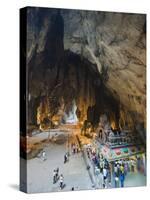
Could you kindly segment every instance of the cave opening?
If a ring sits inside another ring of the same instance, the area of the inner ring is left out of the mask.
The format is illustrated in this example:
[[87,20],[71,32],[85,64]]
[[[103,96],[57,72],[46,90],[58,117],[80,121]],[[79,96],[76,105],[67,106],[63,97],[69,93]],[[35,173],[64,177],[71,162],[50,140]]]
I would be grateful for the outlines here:
[[[95,65],[91,63],[86,59],[77,54],[67,50],[63,52],[64,57],[53,67],[49,68],[50,67],[44,68],[44,73],[37,73],[40,71],[41,65],[37,66],[32,74],[32,82],[33,86],[30,86],[31,91],[30,94],[31,98],[29,104],[32,111],[31,113],[30,120],[31,124],[38,125],[41,130],[49,128],[57,127],[62,124],[69,123],[77,123],[81,126],[85,126],[87,122],[91,124],[93,130],[96,129],[101,115],[106,114],[112,125],[112,128],[119,128],[119,108],[120,104],[118,99],[115,99],[111,92],[107,89],[104,83],[103,79],[99,74],[97,70]],[[33,92],[38,92],[38,97],[33,97]],[[38,80],[39,87],[35,88],[37,81]],[[34,90],[32,88],[34,85]]]
[[74,99],[72,102],[72,105],[69,111],[68,112],[64,112],[64,115],[62,119],[63,123],[74,124],[76,124],[78,122],[78,118],[76,113],[77,109],[76,103]]
[[[137,114],[131,111],[129,113],[126,106],[122,104],[120,97],[116,88],[111,89],[107,86],[107,82],[109,79],[107,72],[108,66],[104,65],[102,68],[102,73],[99,72],[97,64],[93,63],[87,58],[82,55],[82,51],[78,53],[64,48],[65,27],[64,23],[64,19],[59,9],[49,17],[50,22],[46,21],[48,29],[45,41],[45,46],[43,51],[38,51],[38,45],[35,46],[34,52],[28,64],[29,72],[29,91],[30,97],[28,103],[29,110],[28,115],[28,127],[36,127],[37,129],[44,130],[61,127],[63,124],[72,123],[78,124],[81,129],[81,133],[86,134],[86,131],[95,132],[98,128],[100,123],[102,129],[105,123],[108,130],[117,130],[120,132],[123,130],[130,130],[138,132],[135,126],[137,122]],[[84,44],[84,41],[77,41],[82,43],[81,48],[83,51],[83,46],[88,44]],[[102,117],[106,118],[104,124],[100,122]]]

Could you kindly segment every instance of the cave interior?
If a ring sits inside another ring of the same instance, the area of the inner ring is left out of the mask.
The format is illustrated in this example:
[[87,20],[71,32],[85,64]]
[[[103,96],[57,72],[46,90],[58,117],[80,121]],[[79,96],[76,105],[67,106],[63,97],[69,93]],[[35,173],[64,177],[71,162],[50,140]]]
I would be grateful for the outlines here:
[[[111,85],[111,71],[109,71],[109,63],[107,63],[107,68],[103,58],[101,73],[98,68],[98,64],[93,62],[85,56],[84,51],[89,42],[85,36],[83,40],[76,41],[76,46],[80,42],[81,52],[74,51],[70,48],[65,48],[66,36],[65,37],[66,19],[65,13],[70,11],[61,11],[59,8],[50,13],[36,10],[31,12],[29,8],[28,32],[33,31],[35,35],[29,34],[28,45],[29,51],[32,45],[34,47],[28,58],[28,101],[27,99],[28,107],[28,133],[32,132],[33,129],[37,129],[42,131],[52,128],[57,128],[63,124],[77,124],[82,127],[89,123],[90,123],[92,131],[96,131],[99,124],[100,116],[106,116],[110,124],[110,128],[114,130],[130,130],[138,134],[138,132],[144,134],[146,127],[145,119],[138,110],[133,109],[122,101],[121,95],[119,95],[118,87],[119,81],[115,88],[113,84],[113,89],[108,86]],[[43,49],[39,50],[40,42],[36,42],[40,34],[44,35]],[[34,22],[37,26],[35,31],[32,20],[38,14],[38,18]],[[95,50],[94,55],[99,56],[99,52]],[[82,19],[84,23],[84,13],[82,13]],[[130,94],[126,97],[131,99],[132,95]],[[105,52],[100,52],[100,54],[105,54]],[[85,14],[86,21],[88,18]],[[34,45],[32,43],[34,37]],[[123,77],[117,77],[121,79]]]

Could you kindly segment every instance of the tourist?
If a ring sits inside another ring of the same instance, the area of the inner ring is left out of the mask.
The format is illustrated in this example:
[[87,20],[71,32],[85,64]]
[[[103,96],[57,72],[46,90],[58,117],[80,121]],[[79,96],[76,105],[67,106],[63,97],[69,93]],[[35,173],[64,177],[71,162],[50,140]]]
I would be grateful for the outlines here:
[[90,158],[90,151],[88,147],[87,149],[87,153],[89,160]]
[[95,165],[95,157],[92,153],[92,160]]
[[117,176],[118,176],[118,171],[117,162],[115,162],[114,171],[114,175]]
[[120,166],[124,163],[123,162],[121,158],[118,162]]
[[106,188],[106,184],[107,174],[107,170],[104,166],[103,171],[103,182]]
[[99,166],[99,161],[97,156],[95,156],[95,164],[98,168]]
[[101,159],[100,164],[100,173],[104,172],[103,171],[103,165],[104,167],[103,162]]
[[64,158],[64,162],[65,164],[68,160],[68,155],[69,154],[65,153]]
[[124,178],[124,173],[121,172],[120,175],[120,179],[121,187],[124,187],[124,182],[125,176]]
[[104,165],[107,170],[109,167],[109,163],[106,158],[105,160],[104,158]]
[[43,161],[46,161],[47,160],[46,156],[46,152],[44,150],[42,153],[42,157]]
[[119,175],[120,173],[120,165],[118,161],[117,163],[117,167]]
[[95,171],[94,169],[95,172],[95,176],[96,174],[97,178],[100,173],[100,171],[98,167],[96,166],[95,167]]
[[107,175],[108,179],[109,187],[111,187],[111,171],[109,167]]
[[119,186],[119,178],[117,174],[115,177],[115,188],[118,188]]
[[76,150],[76,148],[75,144],[73,144],[72,149],[73,154],[75,154]]
[[59,168],[57,166],[56,173],[56,182],[59,178]]
[[79,148],[77,143],[75,147],[75,152],[78,153],[79,152]]
[[57,183],[56,182],[56,170],[54,168],[53,175],[53,184]]
[[60,189],[63,189],[64,185],[64,178],[62,174],[60,176]]
[[120,172],[124,174],[124,166],[122,164],[120,167]]

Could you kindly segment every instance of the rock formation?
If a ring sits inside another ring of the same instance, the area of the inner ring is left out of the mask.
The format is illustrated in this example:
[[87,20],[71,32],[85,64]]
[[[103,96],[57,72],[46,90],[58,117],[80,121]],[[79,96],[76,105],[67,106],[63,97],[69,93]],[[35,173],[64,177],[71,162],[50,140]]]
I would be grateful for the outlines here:
[[93,124],[98,122],[100,114],[105,113],[116,126],[122,128],[126,127],[134,129],[137,124],[141,124],[144,129],[146,126],[146,16],[142,14],[119,13],[92,11],[48,9],[44,8],[28,8],[27,41],[27,58],[29,77],[28,76],[29,83],[28,87],[29,93],[28,103],[29,109],[29,124],[37,124],[37,118],[39,109],[41,121],[48,118],[50,120],[55,116],[59,116],[65,112],[69,112],[73,99],[77,104],[77,114],[79,121],[90,120]]

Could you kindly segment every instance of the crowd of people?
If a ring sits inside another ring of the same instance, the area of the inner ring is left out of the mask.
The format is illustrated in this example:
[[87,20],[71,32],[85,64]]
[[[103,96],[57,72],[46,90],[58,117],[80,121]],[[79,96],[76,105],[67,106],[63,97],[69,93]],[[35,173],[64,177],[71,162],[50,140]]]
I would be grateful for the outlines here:
[[72,152],[73,154],[81,152],[80,151],[80,149],[78,144],[76,143],[72,143],[71,146]]
[[142,158],[139,156],[133,157],[135,158],[122,159],[109,163],[106,158],[104,158],[102,154],[97,154],[91,147],[87,147],[89,148],[86,148],[87,155],[90,160],[92,163],[94,168],[94,172],[97,177],[101,177],[98,175],[100,174],[102,178],[102,184],[103,188],[112,187],[124,187],[124,184],[126,176],[128,173],[129,172],[133,172],[133,173],[137,171],[142,172],[144,171],[144,166]]
[[90,147],[89,147],[86,149],[88,158],[90,159],[93,165],[94,169],[94,173],[100,180],[100,177],[99,175],[103,176],[102,177],[102,184],[103,188],[107,188],[107,187],[111,186],[111,170],[109,162],[105,159],[102,155],[96,154],[95,149],[93,149]]
[[119,179],[120,181],[120,186],[123,187],[124,187],[124,183],[126,175],[130,172],[144,172],[144,165],[143,160],[140,156],[136,156],[136,157],[129,159],[122,159],[115,162],[114,163],[113,171],[115,182],[115,187],[119,187]]
[[125,164],[120,160],[120,161],[114,163],[114,171],[113,175],[114,173],[115,186],[116,188],[119,187],[119,180],[120,182],[121,187],[124,187],[125,176],[127,173],[127,169]]
[[[103,188],[114,187],[118,188],[119,187],[124,187],[125,180],[127,175],[129,172],[133,172],[133,173],[137,171],[142,172],[144,172],[144,162],[142,156],[139,155],[132,157],[111,162],[111,163],[100,153],[97,152],[96,149],[89,145],[89,146],[86,147],[86,151],[88,159],[89,159],[92,164],[94,171],[94,173],[97,178],[101,184]],[[59,180],[59,186],[61,190],[65,187],[63,174],[59,174],[59,167],[57,167],[53,172],[53,184],[57,183]],[[77,154],[81,151],[78,144],[76,143],[72,143],[70,147],[71,147],[71,151],[72,155]],[[64,156],[64,164],[69,161],[69,157],[70,155],[68,151]],[[47,156],[45,151],[42,151],[41,156],[42,154],[42,160],[45,161],[47,160]],[[87,169],[90,169],[90,166],[87,166]],[[75,190],[73,186],[71,190]]]

